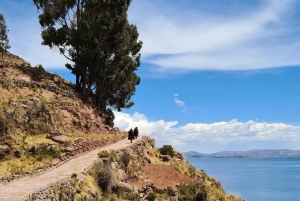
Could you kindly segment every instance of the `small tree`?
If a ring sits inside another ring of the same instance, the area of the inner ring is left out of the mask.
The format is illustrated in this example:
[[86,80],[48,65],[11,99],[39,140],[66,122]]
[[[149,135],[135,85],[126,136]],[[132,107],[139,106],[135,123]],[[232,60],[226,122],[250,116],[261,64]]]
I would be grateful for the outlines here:
[[9,40],[7,34],[9,30],[7,28],[4,16],[1,12],[0,14],[0,50],[2,54],[2,59],[4,59],[4,53],[8,50],[6,49],[10,49],[9,42]]
[[170,155],[172,158],[175,154],[173,147],[170,145],[163,145],[163,147],[161,148],[159,148],[159,152],[163,155]]

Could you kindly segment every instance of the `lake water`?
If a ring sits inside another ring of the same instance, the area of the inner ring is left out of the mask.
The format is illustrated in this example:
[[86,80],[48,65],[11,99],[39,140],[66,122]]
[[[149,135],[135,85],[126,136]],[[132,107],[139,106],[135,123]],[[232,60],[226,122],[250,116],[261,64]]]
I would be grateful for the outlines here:
[[188,159],[189,162],[195,166],[199,170],[203,169],[207,174],[214,177],[221,182],[223,187],[226,192],[238,195],[248,201],[300,201],[300,158],[230,158],[228,159]]

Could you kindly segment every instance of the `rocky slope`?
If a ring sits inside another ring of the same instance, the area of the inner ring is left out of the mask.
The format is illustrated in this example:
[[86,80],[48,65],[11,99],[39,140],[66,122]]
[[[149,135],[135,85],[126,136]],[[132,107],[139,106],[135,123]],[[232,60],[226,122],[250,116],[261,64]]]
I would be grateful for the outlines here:
[[[29,63],[15,55],[7,54],[4,60],[0,62],[0,182],[5,183],[17,178],[42,172],[59,165],[76,156],[125,138],[127,134],[114,128],[108,111],[100,111],[88,100],[83,101],[80,96],[74,89],[73,85],[59,76],[45,71],[41,64],[31,68]],[[176,152],[175,156],[161,155],[153,139],[145,137],[142,141],[134,143],[130,148],[119,150],[103,151],[99,153],[99,159],[82,173],[72,175],[70,179],[58,182],[27,197],[28,200],[138,200],[242,200],[231,195],[226,195],[219,182],[208,176],[202,171],[198,171],[183,158],[182,154]]]
[[30,64],[17,56],[7,53],[4,60],[0,60],[0,165],[0,180],[9,180],[27,174],[32,174],[45,169],[76,155],[124,138],[125,134],[112,127],[112,122],[107,112],[98,110],[89,100],[82,100],[80,95],[74,89],[73,84],[57,75],[45,71],[41,64],[31,68]]
[[176,152],[174,157],[161,155],[159,151],[155,146],[155,140],[144,136],[142,140],[125,149],[99,152],[99,158],[91,167],[81,174],[73,174],[70,179],[59,182],[32,194],[26,200],[33,200],[126,200],[134,201],[135,200],[148,200],[181,201],[186,200],[207,201],[219,200],[230,201],[241,201],[242,199],[226,193],[222,188],[220,182],[211,177],[207,176],[204,171],[198,171],[184,159],[180,153]]

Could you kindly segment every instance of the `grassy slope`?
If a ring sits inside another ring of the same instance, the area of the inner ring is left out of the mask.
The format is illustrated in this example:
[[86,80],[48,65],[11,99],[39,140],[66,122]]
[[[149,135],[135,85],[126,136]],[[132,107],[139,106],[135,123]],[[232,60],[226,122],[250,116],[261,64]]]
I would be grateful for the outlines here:
[[[69,82],[56,75],[44,71],[41,66],[31,67],[30,64],[17,56],[8,53],[5,56],[4,61],[0,60],[0,164],[0,176],[22,175],[45,164],[51,164],[52,160],[59,157],[63,152],[62,150],[71,145],[76,138],[105,140],[111,142],[115,139],[109,132],[105,122],[106,114],[97,110],[91,102],[82,100],[79,94],[74,90],[74,86]],[[58,143],[46,138],[51,132],[58,130],[64,135],[70,137],[69,141],[62,143]],[[124,136],[120,132],[117,136]]]

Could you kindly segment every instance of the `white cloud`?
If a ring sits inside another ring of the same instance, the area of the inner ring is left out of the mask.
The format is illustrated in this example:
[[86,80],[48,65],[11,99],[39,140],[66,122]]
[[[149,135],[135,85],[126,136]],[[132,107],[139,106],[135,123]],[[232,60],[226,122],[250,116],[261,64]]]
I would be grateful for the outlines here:
[[185,106],[185,102],[182,101],[175,97],[175,103],[179,106],[183,106],[184,107]]
[[179,95],[180,94],[174,94],[175,98],[174,100],[176,104],[177,105],[183,108],[183,112],[187,111],[186,110],[186,107],[185,102],[182,101],[177,98]]
[[277,1],[279,0],[265,0],[260,6],[254,7],[249,11],[242,12],[235,14],[239,8],[232,6],[232,14],[224,16],[217,12],[212,14],[198,8],[187,10],[173,6],[171,2],[165,3],[168,5],[166,9],[162,9],[149,1],[139,1],[133,2],[129,17],[133,23],[137,24],[140,34],[140,38],[144,43],[142,51],[143,61],[158,66],[158,70],[163,70],[168,71],[176,69],[191,70],[247,70],[299,65],[300,63],[300,54],[298,50],[300,48],[298,30],[290,21],[289,15],[294,12],[295,0]]
[[282,123],[278,123],[256,122],[252,120],[245,122],[239,122],[238,120],[234,119],[228,122],[202,123],[189,123],[183,126],[175,127],[178,123],[177,121],[165,122],[164,120],[154,121],[149,121],[146,116],[138,113],[137,112],[132,115],[120,112],[115,112],[115,125],[121,129],[126,131],[137,126],[139,128],[141,135],[146,135],[156,139],[157,146],[160,147],[165,144],[170,144],[180,151],[188,151],[192,150],[206,153],[210,153],[218,151],[231,150],[242,150],[262,148],[279,148],[300,149],[300,125],[296,126]]
[[[155,65],[158,71],[179,72],[193,70],[246,70],[298,65],[300,64],[300,47],[298,29],[292,22],[296,20],[292,18],[297,0],[263,0],[261,5],[251,7],[243,12],[241,8],[232,4],[232,11],[225,15],[216,10],[208,12],[199,6],[192,9],[177,6],[171,1],[156,2],[145,0],[143,1],[133,1],[129,13],[130,22],[137,25],[143,45],[142,52],[142,62]],[[61,68],[65,69],[64,64],[69,61],[55,50],[51,50],[46,46],[41,46],[41,29],[38,20],[38,14],[33,4],[22,3],[15,1],[3,0],[1,12],[5,14],[8,26],[12,52],[22,57],[33,65],[39,63],[43,64],[46,69]],[[181,1],[185,4],[190,4],[190,2]],[[25,5],[27,9],[22,9]]]

